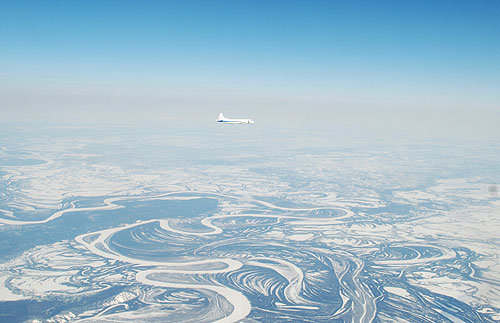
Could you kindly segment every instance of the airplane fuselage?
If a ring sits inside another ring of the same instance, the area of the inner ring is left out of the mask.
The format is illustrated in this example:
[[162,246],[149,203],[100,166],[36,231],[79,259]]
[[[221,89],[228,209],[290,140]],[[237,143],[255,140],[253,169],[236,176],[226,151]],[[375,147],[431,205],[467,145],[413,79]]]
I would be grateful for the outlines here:
[[251,124],[255,122],[249,119],[226,119],[224,120],[217,120],[217,122],[222,123],[239,124]]
[[216,121],[220,123],[235,124],[253,124],[254,122],[253,120],[249,119],[233,119],[225,118],[221,112],[219,115],[219,117]]

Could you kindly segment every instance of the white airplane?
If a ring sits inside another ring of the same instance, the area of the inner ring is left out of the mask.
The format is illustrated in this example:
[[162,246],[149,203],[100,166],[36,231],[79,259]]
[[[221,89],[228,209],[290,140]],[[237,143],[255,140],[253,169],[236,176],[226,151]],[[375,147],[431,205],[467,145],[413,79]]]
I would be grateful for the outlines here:
[[220,113],[218,118],[216,121],[220,123],[224,123],[239,124],[253,124],[254,122],[253,120],[249,119],[233,119],[225,118],[223,114],[224,113]]

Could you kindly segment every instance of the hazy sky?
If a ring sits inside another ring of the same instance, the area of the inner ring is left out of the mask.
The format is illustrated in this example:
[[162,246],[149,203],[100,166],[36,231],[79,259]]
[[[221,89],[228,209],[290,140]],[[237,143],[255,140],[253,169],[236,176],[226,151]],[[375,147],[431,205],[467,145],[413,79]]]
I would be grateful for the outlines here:
[[487,127],[497,133],[500,111],[500,1],[173,1],[0,1],[0,110],[5,120],[32,118],[108,119],[115,114],[120,119],[181,118],[180,108],[188,118],[215,119],[220,109],[229,115],[262,119],[266,112],[275,117],[280,114],[292,119],[321,115],[321,121],[353,122],[384,116],[397,117],[394,122],[442,118],[455,124],[472,122],[480,129]]

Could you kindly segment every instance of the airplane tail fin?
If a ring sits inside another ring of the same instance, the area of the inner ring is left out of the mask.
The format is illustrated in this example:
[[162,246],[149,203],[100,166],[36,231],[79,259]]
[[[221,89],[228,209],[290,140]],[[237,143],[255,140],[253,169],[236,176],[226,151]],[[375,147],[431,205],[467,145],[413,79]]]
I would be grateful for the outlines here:
[[218,117],[218,120],[223,120],[224,118],[224,117],[223,113],[220,113]]

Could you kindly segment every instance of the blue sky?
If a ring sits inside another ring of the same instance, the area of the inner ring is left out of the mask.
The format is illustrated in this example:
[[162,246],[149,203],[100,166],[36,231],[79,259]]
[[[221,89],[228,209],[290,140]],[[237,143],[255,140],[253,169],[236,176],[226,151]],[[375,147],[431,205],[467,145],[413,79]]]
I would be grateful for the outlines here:
[[[6,115],[37,115],[36,109],[83,112],[99,109],[123,110],[131,115],[147,106],[160,110],[167,117],[176,106],[191,107],[208,114],[218,107],[251,113],[254,106],[256,115],[266,109],[280,112],[314,106],[327,111],[393,109],[411,112],[437,109],[464,113],[476,109],[495,115],[500,106],[500,1],[248,1],[1,1],[0,9],[0,82],[3,99],[0,106]],[[205,101],[207,109],[199,108]]]

